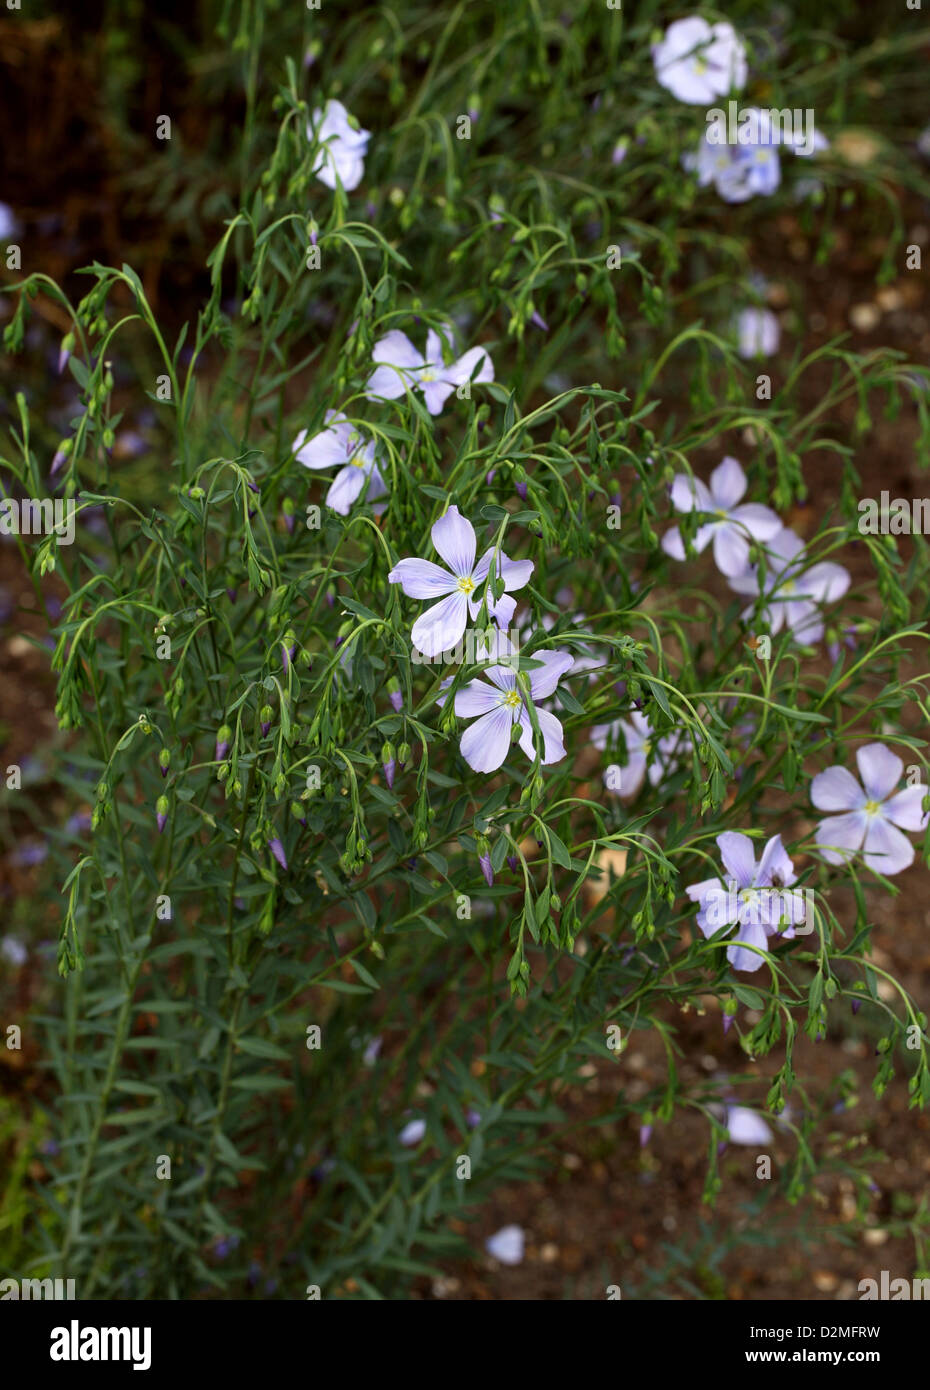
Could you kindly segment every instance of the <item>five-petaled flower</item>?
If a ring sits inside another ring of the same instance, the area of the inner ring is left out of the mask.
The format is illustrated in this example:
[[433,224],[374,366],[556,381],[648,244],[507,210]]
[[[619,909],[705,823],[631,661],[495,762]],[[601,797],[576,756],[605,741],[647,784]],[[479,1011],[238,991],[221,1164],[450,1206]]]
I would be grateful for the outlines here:
[[811,786],[811,799],[818,810],[833,812],[816,826],[815,838],[825,859],[832,864],[844,863],[861,850],[866,866],[885,876],[897,874],[911,865],[915,856],[914,847],[901,831],[916,832],[926,830],[928,818],[921,805],[928,789],[922,784],[912,785],[896,791],[903,772],[903,761],[884,744],[877,742],[858,748],[856,757],[861,783],[843,766],[834,765],[814,777]]
[[657,81],[680,101],[695,105],[708,105],[716,98],[745,87],[748,71],[744,45],[731,25],[724,21],[712,25],[702,18],[695,16],[676,21],[670,25],[660,43],[653,46],[652,53]]
[[330,410],[325,415],[326,428],[310,438],[306,430],[299,433],[293,445],[297,460],[306,468],[316,470],[336,467],[340,468],[326,495],[326,504],[342,515],[347,514],[368,480],[367,497],[370,501],[386,494],[387,488],[375,460],[375,442],[368,439],[340,413]]
[[[650,785],[657,786],[664,776],[674,771],[681,749],[683,735],[679,732],[672,732],[657,740],[647,718],[638,711],[632,711],[629,721],[618,719],[609,724],[595,725],[591,731],[591,743],[601,751],[618,743],[618,735],[622,730],[628,758],[622,766],[627,772],[622,778],[620,792],[624,798],[634,797],[639,790],[647,771],[647,763],[652,752],[653,758],[648,771]],[[604,779],[609,786],[609,775],[605,772]]]
[[[526,672],[518,672],[513,664],[490,665],[480,677],[471,681],[455,694],[454,709],[457,716],[475,721],[462,736],[460,747],[463,756],[474,771],[492,773],[504,763],[511,745],[513,725],[520,725],[519,745],[528,758],[534,759],[536,754],[535,736],[530,711],[532,706],[543,741],[540,760],[543,765],[558,762],[565,754],[562,725],[555,715],[539,706],[539,702],[554,693],[561,677],[573,667],[573,657],[565,651],[536,650],[529,659],[542,664]],[[515,657],[515,650],[504,634],[498,634],[487,654],[505,662]],[[444,696],[437,703],[445,704]]]
[[[847,592],[851,576],[842,566],[831,562],[821,562],[804,569],[804,543],[793,531],[785,527],[766,543],[766,570],[764,582],[760,584],[760,571],[753,566],[744,574],[730,577],[730,586],[739,594],[760,596],[765,600],[761,617],[775,635],[784,625],[799,643],[809,644],[820,641],[825,627],[818,604],[838,600]],[[751,605],[744,610],[743,617],[748,620],[754,610]]]
[[717,877],[686,887],[688,896],[699,904],[697,923],[704,936],[708,939],[725,927],[737,927],[735,939],[727,946],[727,959],[735,970],[755,971],[762,963],[768,937],[780,933],[789,939],[795,935],[795,928],[806,921],[806,898],[801,890],[787,891],[797,880],[793,864],[777,834],[768,841],[757,865],[752,839],[743,833],[725,832],[715,838],[730,881],[728,887]]
[[364,174],[364,160],[371,132],[357,126],[341,101],[330,99],[324,108],[314,110],[307,128],[308,138],[315,139],[321,147],[312,171],[328,188],[335,190],[338,181],[346,191],[353,191],[361,181]]
[[[405,594],[416,599],[441,599],[418,618],[410,632],[416,650],[431,659],[455,648],[465,632],[469,617],[476,619],[481,607],[480,589],[487,582],[495,552],[491,546],[476,564],[476,535],[471,522],[461,514],[454,504],[431,528],[432,543],[449,569],[423,559],[409,558],[399,561],[388,574],[390,583],[400,583]],[[514,561],[498,551],[496,573],[507,591],[519,590],[528,582],[534,567],[532,560]],[[497,601],[487,589],[487,611],[502,628],[508,626],[517,602],[505,592]]]
[[474,378],[478,382],[494,381],[493,364],[486,350],[479,347],[471,348],[448,366],[443,362],[442,341],[436,330],[430,329],[427,334],[425,355],[421,354],[407,336],[399,330],[391,330],[374,345],[372,356],[377,365],[365,386],[368,399],[394,399],[405,395],[408,388],[421,390],[429,414],[438,415],[449,395],[458,387]]
[[[671,500],[677,511],[705,513],[709,518],[696,530],[693,545],[700,554],[712,541],[715,561],[721,572],[729,577],[741,575],[749,569],[749,543],[768,541],[782,529],[782,522],[771,509],[761,504],[740,503],[748,485],[745,474],[737,459],[727,456],[712,473],[709,487],[699,479],[677,474],[670,488]],[[662,549],[676,560],[686,559],[683,539],[677,526],[670,529],[662,538]]]

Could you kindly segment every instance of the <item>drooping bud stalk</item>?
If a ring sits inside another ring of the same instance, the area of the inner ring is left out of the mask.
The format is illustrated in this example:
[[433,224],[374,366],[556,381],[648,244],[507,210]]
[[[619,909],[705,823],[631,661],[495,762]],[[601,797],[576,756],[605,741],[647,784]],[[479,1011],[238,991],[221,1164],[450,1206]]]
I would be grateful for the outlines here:
[[72,451],[73,445],[73,439],[64,439],[60,442],[52,461],[49,474],[50,478],[54,478],[64,465]]
[[385,741],[382,747],[381,754],[381,761],[386,783],[389,789],[393,788],[395,769],[395,751],[391,741]]
[[156,802],[156,818],[158,833],[162,834],[166,825],[170,808],[168,799],[165,795],[161,795]]
[[59,375],[62,373],[70,357],[73,350],[75,341],[73,334],[69,332],[61,341],[58,360],[58,371]]
[[485,880],[489,887],[493,886],[494,878],[494,873],[490,855],[490,846],[486,836],[478,836],[476,840],[479,862]]
[[162,748],[159,753],[158,760],[162,777],[166,777],[169,769],[171,756],[170,751],[166,748]]
[[215,760],[220,761],[224,759],[229,749],[230,741],[232,737],[232,729],[228,724],[224,724],[219,729],[216,736],[215,751]]

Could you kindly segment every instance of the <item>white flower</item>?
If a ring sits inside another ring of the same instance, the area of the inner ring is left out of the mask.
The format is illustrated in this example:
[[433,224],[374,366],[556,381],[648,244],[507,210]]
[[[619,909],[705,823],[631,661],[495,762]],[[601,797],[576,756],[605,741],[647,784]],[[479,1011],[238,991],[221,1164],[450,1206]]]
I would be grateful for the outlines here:
[[777,317],[769,309],[750,307],[739,312],[736,324],[739,343],[738,351],[741,357],[747,359],[770,356],[777,352],[780,340],[780,326]]
[[398,1138],[400,1143],[406,1147],[417,1147],[426,1134],[426,1121],[420,1118],[410,1120],[399,1133]]
[[[711,475],[709,487],[699,480],[680,473],[674,478],[670,493],[673,506],[680,512],[694,511],[707,515],[709,519],[698,527],[692,544],[699,554],[712,542],[715,561],[722,574],[732,578],[746,573],[749,567],[749,542],[768,542],[782,530],[782,522],[771,509],[760,504],[740,503],[748,485],[745,474],[736,458],[725,457]],[[678,527],[673,527],[662,538],[662,549],[674,559],[686,559],[684,543]]]
[[364,176],[364,159],[371,133],[351,123],[352,119],[342,103],[336,100],[329,100],[324,109],[314,109],[307,130],[308,138],[319,143],[320,150],[312,171],[328,188],[335,190],[338,181],[346,191],[354,191]]
[[677,21],[670,25],[661,42],[653,47],[652,54],[658,82],[679,100],[690,104],[709,105],[717,98],[742,89],[746,83],[748,70],[744,45],[730,24],[722,21],[712,25],[702,18],[695,16]]
[[472,348],[448,366],[444,365],[441,337],[431,328],[427,335],[425,356],[420,354],[408,337],[400,330],[392,330],[375,344],[372,355],[377,366],[366,384],[366,394],[369,399],[393,399],[404,396],[408,388],[421,390],[429,414],[438,415],[449,395],[459,386],[471,380],[477,366],[476,382],[494,381],[493,363],[485,349],[478,347]]
[[386,494],[388,490],[376,463],[374,442],[369,440],[342,415],[330,409],[325,416],[326,428],[310,438],[306,430],[299,433],[293,445],[297,460],[306,468],[316,470],[336,467],[340,468],[326,495],[326,504],[342,515],[346,515],[368,481],[367,498],[370,502]]
[[[595,725],[591,731],[591,742],[601,751],[618,743],[618,734],[622,730],[627,752],[627,761],[621,766],[627,771],[621,780],[621,795],[625,798],[636,796],[645,777],[650,753],[655,749],[655,755],[648,770],[649,782],[656,787],[665,776],[673,772],[679,760],[683,735],[680,731],[669,733],[657,741],[647,718],[638,711],[633,711],[629,722],[621,718],[609,724]],[[607,785],[609,774],[605,773],[604,780]]]
[[926,830],[928,817],[921,807],[927,788],[920,783],[897,790],[904,768],[903,761],[884,744],[876,742],[858,748],[856,757],[861,783],[844,767],[836,764],[814,777],[811,784],[811,800],[819,810],[832,812],[816,826],[815,838],[825,859],[832,864],[841,864],[860,851],[867,867],[886,876],[897,874],[911,865],[915,856],[914,848],[901,831],[918,832]]
[[524,1257],[525,1234],[522,1227],[512,1224],[502,1228],[485,1241],[485,1250],[502,1264],[513,1266],[520,1264]]

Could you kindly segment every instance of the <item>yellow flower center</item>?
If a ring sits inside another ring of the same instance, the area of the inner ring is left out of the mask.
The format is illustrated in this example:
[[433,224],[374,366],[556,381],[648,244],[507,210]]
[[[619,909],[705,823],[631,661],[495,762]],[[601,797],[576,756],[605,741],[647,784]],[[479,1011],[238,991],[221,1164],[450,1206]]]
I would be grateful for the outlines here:
[[475,584],[472,578],[468,577],[458,578],[457,587],[458,590],[467,595],[472,593],[475,588]]
[[870,800],[866,802],[864,809],[868,815],[876,815],[880,810],[881,803],[874,800]]
[[521,698],[515,689],[506,694],[502,703],[506,706],[516,710],[521,704]]
[[694,59],[694,67],[697,74],[702,75],[707,71],[708,63],[705,58],[699,56]]
[[435,381],[436,379],[435,373],[428,369],[424,369],[420,374],[420,381],[428,383]]
[[365,460],[362,454],[356,453],[348,460],[349,466],[360,468],[365,466]]

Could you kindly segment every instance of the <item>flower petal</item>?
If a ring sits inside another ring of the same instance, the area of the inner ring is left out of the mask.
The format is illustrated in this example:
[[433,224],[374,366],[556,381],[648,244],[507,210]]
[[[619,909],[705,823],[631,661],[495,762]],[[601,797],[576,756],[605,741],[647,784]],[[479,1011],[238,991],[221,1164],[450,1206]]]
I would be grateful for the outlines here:
[[344,419],[338,418],[329,426],[310,438],[307,431],[301,431],[295,439],[292,447],[298,460],[304,467],[314,470],[346,465],[350,455],[349,438],[353,431],[352,426]]
[[553,694],[561,677],[574,666],[574,657],[566,651],[540,651],[532,652],[530,659],[542,662],[542,666],[532,669],[527,673],[530,679],[531,693],[534,703]]
[[[496,576],[503,579],[505,587],[508,591],[514,591],[524,587],[531,577],[535,566],[532,560],[513,561],[502,552],[498,552]],[[490,547],[479,559],[472,574],[475,583],[480,584],[488,576],[494,554],[494,547]]]
[[510,746],[510,733],[513,723],[512,710],[508,705],[499,704],[497,708],[479,718],[463,733],[460,743],[460,752],[474,771],[488,773],[497,770],[506,760]]
[[476,543],[474,528],[467,518],[462,517],[457,506],[453,504],[431,529],[431,536],[434,547],[455,575],[461,578],[471,578],[475,563]]
[[743,532],[736,525],[724,524],[715,528],[713,540],[713,550],[715,562],[721,573],[729,577],[735,577],[745,573],[749,568],[749,541]]
[[821,562],[811,567],[806,573],[797,577],[797,588],[819,602],[835,602],[846,593],[851,583],[851,577],[848,571],[840,565],[830,562]]
[[456,578],[446,570],[430,561],[414,558],[400,560],[389,573],[388,578],[390,583],[400,583],[405,594],[410,597],[420,599],[433,599],[456,591]]
[[730,456],[726,456],[710,475],[710,491],[715,507],[727,511],[739,503],[746,491],[747,481],[744,471],[738,461]]
[[833,812],[856,811],[864,805],[867,798],[861,786],[847,769],[839,765],[834,765],[817,775],[812,780],[810,792],[813,805],[819,810]]
[[773,1138],[772,1133],[765,1121],[755,1112],[747,1108],[728,1104],[724,1122],[729,1134],[730,1142],[751,1145],[769,1142]]
[[[559,720],[547,710],[536,707],[536,714],[543,739],[544,749],[541,764],[547,765],[558,761],[566,755],[563,740],[563,729]],[[528,712],[525,706],[521,708],[519,722],[523,731],[519,740],[520,746],[528,758],[533,759],[535,755],[534,735]]]
[[679,528],[675,526],[665,533],[661,540],[661,547],[665,553],[677,560],[682,561],[686,558],[683,540]]
[[502,704],[501,690],[482,679],[478,678],[469,682],[456,693],[454,706],[455,714],[462,718],[470,719],[485,715]]
[[468,606],[466,597],[461,591],[456,591],[428,609],[417,619],[410,633],[414,647],[430,659],[454,648],[463,636],[468,620]]
[[[473,379],[478,382],[494,381],[494,371],[491,359],[486,350],[478,346],[465,352],[459,359],[443,370],[443,378],[455,387]],[[480,368],[474,378],[472,377],[480,363]]]
[[793,884],[797,878],[792,861],[785,850],[779,834],[769,839],[762,853],[756,878],[756,883],[761,886],[787,886]]
[[755,853],[752,839],[746,835],[736,832],[725,832],[715,838],[720,851],[723,863],[728,873],[736,882],[739,888],[748,888],[754,883],[756,871]]
[[367,476],[361,467],[347,466],[342,468],[333,481],[326,495],[326,504],[341,515],[347,515],[352,505],[361,491]]
[[903,774],[903,761],[885,745],[879,742],[875,742],[857,749],[856,758],[863,785],[869,798],[876,801],[884,801],[896,788]]
[[852,855],[861,849],[868,825],[868,817],[864,811],[858,810],[844,815],[828,817],[819,823],[815,830],[815,841],[820,846],[823,857],[829,863],[837,865],[847,862]]
[[399,330],[391,330],[374,344],[372,351],[372,358],[376,363],[389,365],[396,370],[400,369],[412,372],[424,366],[424,359],[406,334]]
[[727,948],[727,959],[733,969],[750,972],[759,969],[764,962],[764,956],[758,953],[767,951],[768,942],[764,927],[758,922],[742,923],[735,939]]
[[689,512],[696,509],[701,512],[712,512],[716,510],[709,490],[703,480],[684,474],[676,474],[670,489],[670,499],[675,509],[681,512]]
[[451,384],[439,379],[428,380],[421,380],[419,384],[422,392],[428,413],[435,416],[441,413],[446,400],[452,393],[454,388]]
[[904,830],[915,832],[926,830],[929,815],[922,810],[922,801],[927,792],[926,786],[919,784],[907,787],[887,799],[882,808],[885,818]]
[[870,821],[865,839],[863,859],[867,867],[885,876],[897,874],[910,866],[914,862],[915,854],[914,847],[902,832],[881,816],[873,816]]

